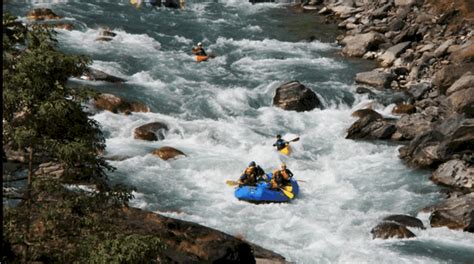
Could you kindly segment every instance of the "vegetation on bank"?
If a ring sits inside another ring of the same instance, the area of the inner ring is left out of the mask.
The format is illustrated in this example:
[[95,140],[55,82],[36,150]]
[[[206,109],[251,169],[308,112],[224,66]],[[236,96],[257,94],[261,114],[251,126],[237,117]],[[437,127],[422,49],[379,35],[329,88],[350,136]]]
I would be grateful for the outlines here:
[[[90,61],[87,57],[64,54],[57,47],[54,32],[39,26],[26,27],[9,14],[3,15],[3,146],[26,153],[26,160],[20,165],[27,182],[16,186],[18,195],[14,197],[4,195],[3,221],[2,263],[25,263],[35,261],[47,263],[153,263],[164,248],[158,237],[144,234],[134,234],[132,230],[123,229],[114,219],[121,216],[121,210],[133,196],[130,189],[122,185],[113,186],[108,182],[106,172],[114,169],[99,155],[105,150],[105,140],[98,123],[90,118],[81,105],[95,93],[87,89],[72,89],[66,85],[68,77],[81,75]],[[61,176],[35,173],[39,164],[49,162],[60,165],[64,170]],[[4,173],[4,188],[12,185],[13,174]],[[93,188],[79,188],[77,184],[86,184]]]

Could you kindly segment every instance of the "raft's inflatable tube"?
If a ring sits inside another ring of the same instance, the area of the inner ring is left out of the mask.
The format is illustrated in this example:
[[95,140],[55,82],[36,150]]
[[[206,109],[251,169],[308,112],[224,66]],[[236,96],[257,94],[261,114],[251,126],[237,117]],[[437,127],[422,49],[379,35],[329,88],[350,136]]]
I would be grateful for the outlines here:
[[203,61],[207,61],[209,58],[209,56],[204,56],[196,55],[196,61],[200,62]]
[[[290,199],[283,192],[279,190],[269,189],[269,182],[260,182],[255,186],[244,186],[240,187],[235,190],[234,194],[237,199],[252,202],[258,203],[263,202],[288,202]],[[297,181],[291,178],[292,192],[296,198],[299,192],[299,187]],[[267,175],[270,179],[273,173],[268,173]]]

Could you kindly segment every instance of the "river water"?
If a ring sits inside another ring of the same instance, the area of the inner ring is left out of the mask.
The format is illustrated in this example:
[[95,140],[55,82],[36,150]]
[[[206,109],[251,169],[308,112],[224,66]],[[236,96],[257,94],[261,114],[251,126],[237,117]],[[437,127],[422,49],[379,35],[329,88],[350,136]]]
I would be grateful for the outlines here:
[[[441,228],[415,229],[416,239],[373,240],[370,231],[383,217],[392,214],[409,214],[420,217],[427,226],[429,214],[418,211],[440,200],[439,188],[428,180],[430,172],[409,169],[397,158],[398,146],[380,142],[345,140],[346,129],[356,120],[349,114],[368,100],[355,94],[354,74],[375,67],[371,62],[341,57],[334,41],[337,28],[333,25],[326,25],[313,14],[294,14],[285,5],[272,3],[252,5],[243,0],[213,1],[187,1],[185,10],[135,8],[125,1],[9,1],[3,4],[4,9],[24,19],[27,11],[34,7],[49,7],[77,28],[72,31],[59,30],[58,38],[61,49],[69,53],[89,55],[93,60],[93,67],[129,80],[121,85],[72,80],[76,84],[92,86],[96,89],[146,103],[153,112],[122,115],[103,111],[92,116],[100,122],[107,138],[107,155],[131,157],[110,163],[118,169],[109,176],[113,181],[133,185],[137,188],[132,205],[171,217],[195,222],[238,236],[283,255],[291,262],[302,263],[472,263],[474,259],[474,238],[472,234]],[[300,182],[300,197],[290,203],[257,205],[235,200],[232,189],[224,183],[229,179],[235,180],[252,159],[269,171],[275,169],[284,160]],[[285,111],[271,106],[275,90],[281,83],[297,79],[315,91],[323,102],[325,108],[302,113]],[[154,121],[165,122],[170,128],[164,141],[150,142],[133,139],[133,128]],[[292,144],[294,153],[290,158],[282,157],[271,147],[276,133],[281,133],[286,140],[299,136],[301,140]],[[187,157],[164,162],[149,153],[162,146],[172,146],[186,153]],[[189,49],[198,42],[203,42],[206,50],[216,54],[216,58],[204,63],[196,63]],[[107,27],[118,34],[111,42],[96,42],[101,27]],[[307,42],[312,35],[316,41]]]

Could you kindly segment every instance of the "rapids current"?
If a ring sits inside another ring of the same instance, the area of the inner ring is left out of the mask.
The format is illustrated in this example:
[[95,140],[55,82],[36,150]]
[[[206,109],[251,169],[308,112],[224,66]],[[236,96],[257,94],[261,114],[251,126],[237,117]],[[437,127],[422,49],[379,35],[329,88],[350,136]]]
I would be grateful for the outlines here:
[[[146,103],[151,109],[151,113],[135,113],[127,116],[104,111],[92,116],[101,124],[106,137],[107,155],[131,157],[124,160],[110,162],[117,170],[109,175],[113,181],[134,185],[137,189],[132,205],[168,216],[199,223],[245,239],[283,255],[290,261],[298,263],[468,263],[474,260],[474,238],[472,234],[441,228],[414,231],[418,238],[401,240],[372,240],[370,231],[385,215],[402,213],[418,216],[428,226],[428,214],[417,212],[442,198],[438,188],[428,180],[430,172],[409,169],[397,158],[398,146],[381,142],[354,141],[345,139],[346,129],[356,120],[349,115],[357,105],[364,104],[368,99],[355,94],[354,74],[374,67],[370,62],[341,57],[334,41],[336,27],[327,25],[313,14],[295,14],[288,10],[286,5],[273,3],[252,5],[243,0],[211,1],[187,1],[185,10],[134,8],[126,1],[63,1],[9,1],[3,4],[4,10],[24,18],[26,12],[33,7],[49,7],[77,28],[71,31],[60,30],[57,36],[61,49],[69,53],[89,55],[93,60],[93,67],[129,80],[121,85],[72,80],[75,84],[92,86],[96,89]],[[235,180],[252,159],[268,171],[275,169],[283,160],[300,181],[300,196],[290,203],[256,205],[236,200],[233,195],[234,188],[225,185],[227,179]],[[325,108],[301,113],[287,111],[271,106],[275,89],[283,82],[298,80],[316,92]],[[164,121],[170,128],[163,141],[150,142],[133,139],[133,128],[154,121]],[[281,133],[286,140],[299,136],[301,140],[292,144],[294,154],[288,158],[280,156],[272,147],[276,133]],[[187,157],[169,161],[161,160],[149,153],[162,146],[172,146],[186,153]],[[198,42],[203,42],[205,49],[218,57],[203,63],[196,63],[189,49]],[[95,42],[101,27],[108,27],[118,35],[110,42]],[[315,36],[316,41],[306,41],[310,36]]]

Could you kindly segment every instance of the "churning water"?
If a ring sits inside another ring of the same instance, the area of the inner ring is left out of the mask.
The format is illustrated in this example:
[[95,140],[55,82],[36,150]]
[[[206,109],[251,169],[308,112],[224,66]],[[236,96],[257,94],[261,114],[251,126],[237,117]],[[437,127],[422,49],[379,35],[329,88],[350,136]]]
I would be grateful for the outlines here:
[[[438,188],[428,180],[429,172],[409,170],[397,157],[397,146],[390,144],[345,140],[346,129],[355,121],[350,115],[357,105],[367,100],[354,94],[353,75],[374,66],[369,62],[344,58],[338,55],[339,47],[333,43],[337,28],[325,24],[313,14],[294,14],[281,4],[250,4],[245,1],[187,1],[185,10],[135,8],[125,1],[104,1],[75,1],[9,1],[3,4],[5,10],[24,18],[27,11],[34,7],[49,7],[77,28],[72,31],[59,30],[58,39],[62,50],[71,53],[89,55],[93,60],[93,67],[128,80],[125,84],[93,83],[77,80],[71,81],[148,104],[153,112],[125,115],[101,112],[93,116],[102,126],[107,138],[107,155],[131,157],[110,163],[118,169],[109,176],[113,181],[131,184],[137,188],[132,205],[172,217],[199,223],[246,239],[283,255],[290,261],[300,263],[470,263],[474,260],[474,238],[472,234],[441,228],[414,231],[418,238],[401,240],[372,240],[370,230],[386,215],[399,213],[416,215],[428,225],[428,214],[418,213],[422,208],[440,200]],[[235,180],[252,159],[266,170],[273,170],[284,160],[300,182],[301,195],[291,203],[256,205],[236,200],[233,195],[234,189],[224,184],[227,179]],[[275,90],[281,83],[297,79],[315,91],[323,102],[324,109],[301,113],[285,111],[271,106]],[[133,139],[133,128],[154,121],[165,122],[170,128],[164,141],[150,142]],[[281,133],[288,140],[298,136],[302,139],[293,144],[294,156],[281,158],[271,146],[277,133]],[[149,153],[162,146],[172,146],[186,153],[187,157],[164,162]],[[198,42],[202,42],[207,50],[218,56],[203,64],[195,62],[189,49]],[[111,42],[96,42],[101,27],[107,27],[118,34]],[[316,41],[305,41],[312,36]]]

